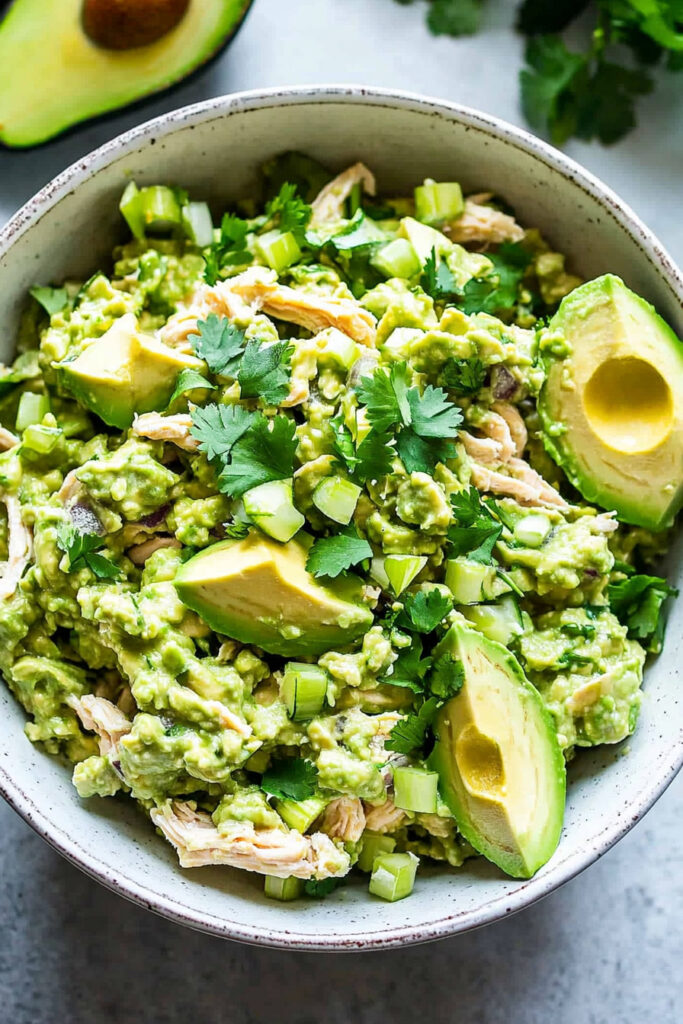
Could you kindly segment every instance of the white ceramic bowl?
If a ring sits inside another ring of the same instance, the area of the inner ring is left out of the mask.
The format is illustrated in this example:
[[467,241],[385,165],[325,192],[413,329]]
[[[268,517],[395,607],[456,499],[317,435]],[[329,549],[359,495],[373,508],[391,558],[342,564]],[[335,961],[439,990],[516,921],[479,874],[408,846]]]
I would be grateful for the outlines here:
[[[586,278],[611,270],[654,303],[683,337],[683,279],[666,252],[623,202],[571,160],[525,133],[491,117],[447,103],[407,94],[349,87],[305,87],[233,95],[178,110],[128,132],[72,166],[39,193],[0,231],[0,322],[3,326],[1,359],[10,359],[14,326],[29,287],[106,267],[112,246],[122,231],[116,203],[130,175],[140,183],[174,182],[218,204],[250,193],[262,160],[287,148],[306,151],[336,169],[362,158],[377,174],[382,190],[407,191],[426,176],[460,180],[467,189],[490,189],[506,197],[524,224],[537,226]],[[0,687],[0,792],[34,829],[72,862],[115,891],[177,921],[214,934],[265,945],[311,949],[369,949],[430,940],[489,923],[533,903],[589,865],[632,827],[671,781],[683,760],[678,667],[683,657],[683,599],[672,610],[665,653],[648,668],[640,724],[625,748],[605,747],[581,754],[572,766],[564,833],[557,854],[531,881],[509,880],[483,860],[468,863],[462,870],[424,869],[410,898],[392,905],[370,897],[363,882],[350,884],[326,900],[280,904],[263,898],[261,877],[221,868],[181,871],[173,851],[131,805],[113,800],[80,801],[71,785],[68,769],[30,744],[23,734],[25,715],[4,687]],[[681,582],[681,543],[670,559],[669,576]]]

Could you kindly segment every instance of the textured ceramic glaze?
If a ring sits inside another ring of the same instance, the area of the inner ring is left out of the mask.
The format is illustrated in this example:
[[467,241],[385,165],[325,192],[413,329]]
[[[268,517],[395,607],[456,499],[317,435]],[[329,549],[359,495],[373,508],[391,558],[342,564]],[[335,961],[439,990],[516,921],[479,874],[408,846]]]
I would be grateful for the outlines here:
[[[307,87],[229,96],[179,110],[121,136],[67,170],[26,205],[0,233],[0,359],[10,358],[13,332],[28,287],[106,267],[113,243],[123,234],[116,201],[131,175],[140,183],[175,182],[217,205],[250,193],[262,160],[285,149],[305,150],[334,168],[361,158],[374,169],[383,191],[407,191],[425,176],[460,180],[466,188],[490,189],[507,197],[522,222],[537,226],[586,278],[611,270],[655,304],[683,336],[683,278],[659,243],[613,193],[574,163],[524,132],[474,111],[422,97],[349,87]],[[69,770],[31,745],[23,734],[24,714],[5,689],[0,689],[0,790],[17,811],[60,852],[109,887],[155,911],[199,929],[250,942],[298,948],[359,949],[422,942],[486,924],[531,904],[589,865],[632,827],[669,783],[683,761],[680,666],[683,655],[683,600],[672,609],[665,653],[647,669],[644,704],[637,733],[624,745],[582,753],[571,767],[565,828],[557,854],[530,882],[510,880],[481,860],[458,870],[422,868],[412,897],[392,905],[369,896],[361,879],[324,900],[280,904],[264,899],[261,878],[226,869],[180,870],[174,854],[130,803],[95,799],[83,804],[70,784]],[[669,559],[669,577],[681,581],[681,538]]]

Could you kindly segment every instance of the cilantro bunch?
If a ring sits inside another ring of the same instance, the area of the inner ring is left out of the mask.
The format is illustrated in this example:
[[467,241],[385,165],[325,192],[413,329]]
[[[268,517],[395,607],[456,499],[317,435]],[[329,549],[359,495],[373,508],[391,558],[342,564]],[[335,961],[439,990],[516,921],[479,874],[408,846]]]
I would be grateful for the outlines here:
[[[658,65],[672,72],[683,71],[683,0],[523,0],[518,7],[517,29],[528,38],[525,67],[520,74],[521,97],[524,114],[533,128],[549,135],[554,144],[561,145],[572,136],[609,144],[616,142],[635,127],[637,101],[655,88],[651,69]],[[459,36],[475,33],[479,27],[482,8],[481,0],[428,0],[427,23],[432,33]],[[587,12],[593,18],[589,44],[579,52],[568,49],[560,35],[577,17]],[[414,0],[397,0],[408,4]]]

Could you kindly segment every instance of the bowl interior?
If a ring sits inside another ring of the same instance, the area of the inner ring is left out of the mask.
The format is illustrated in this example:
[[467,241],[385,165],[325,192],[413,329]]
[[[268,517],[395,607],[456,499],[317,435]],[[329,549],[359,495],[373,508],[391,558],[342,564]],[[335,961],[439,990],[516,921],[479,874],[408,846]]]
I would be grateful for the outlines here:
[[[362,91],[309,89],[222,99],[181,111],[142,128],[87,158],[29,203],[0,235],[0,321],[4,326],[0,359],[11,358],[14,327],[28,287],[108,268],[111,250],[123,231],[116,207],[126,181],[176,183],[211,201],[218,213],[224,202],[251,194],[263,160],[288,148],[305,151],[337,170],[360,158],[376,172],[381,191],[407,191],[427,176],[462,181],[464,188],[495,191],[513,205],[521,222],[539,228],[586,278],[610,270],[656,305],[683,336],[680,279],[653,239],[586,175],[541,144],[475,114],[416,99]],[[581,754],[572,766],[565,827],[560,848],[551,862],[528,883],[506,879],[485,862],[472,862],[459,871],[425,869],[410,899],[391,905],[368,896],[363,883],[353,883],[326,900],[282,905],[263,898],[259,878],[221,867],[182,872],[171,849],[127,801],[93,799],[83,804],[70,784],[69,770],[31,745],[22,732],[25,716],[4,687],[0,687],[0,789],[36,829],[70,858],[106,884],[156,910],[197,927],[253,942],[313,948],[356,948],[422,941],[485,923],[534,901],[579,871],[627,831],[673,777],[681,759],[682,741],[676,677],[682,650],[683,601],[673,607],[665,652],[648,668],[641,722],[626,748],[603,748]],[[670,556],[669,577],[681,579],[681,543]]]

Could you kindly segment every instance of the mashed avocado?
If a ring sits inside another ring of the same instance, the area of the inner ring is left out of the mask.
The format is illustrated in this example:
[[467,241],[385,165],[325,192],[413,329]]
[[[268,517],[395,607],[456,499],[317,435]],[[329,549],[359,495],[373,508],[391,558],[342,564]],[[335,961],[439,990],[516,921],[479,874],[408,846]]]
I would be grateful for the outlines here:
[[[552,811],[545,841],[532,835],[513,867],[530,872],[550,854],[561,818],[563,761],[579,748],[621,741],[637,727],[645,652],[661,649],[663,603],[672,590],[647,564],[666,549],[666,536],[618,523],[611,510],[584,502],[543,450],[544,430],[560,436],[568,425],[540,423],[536,406],[548,366],[572,352],[560,328],[537,334],[536,324],[581,283],[542,239],[482,196],[463,200],[457,184],[428,182],[413,199],[379,200],[371,172],[360,163],[334,177],[301,154],[288,154],[268,167],[266,206],[244,202],[214,231],[208,207],[164,186],[128,193],[123,209],[136,237],[115,251],[109,274],[36,291],[21,324],[17,361],[0,372],[0,670],[27,713],[27,737],[71,761],[79,796],[134,799],[177,850],[183,867],[222,863],[264,873],[269,896],[300,891],[382,859],[384,878],[414,872],[414,854],[459,868],[477,850],[490,851],[491,838],[453,814],[454,756],[443,736],[452,708],[477,735],[478,800],[493,798],[485,734],[495,698],[479,668],[488,658],[508,674],[509,715],[537,723],[538,783]],[[527,796],[523,789],[508,800],[506,826],[521,837]],[[463,716],[465,669],[457,648],[443,637],[467,638],[470,718]],[[519,759],[512,739],[498,758],[512,772]],[[150,200],[169,214],[162,222],[143,206]],[[398,898],[411,888],[397,882],[386,898]]]

